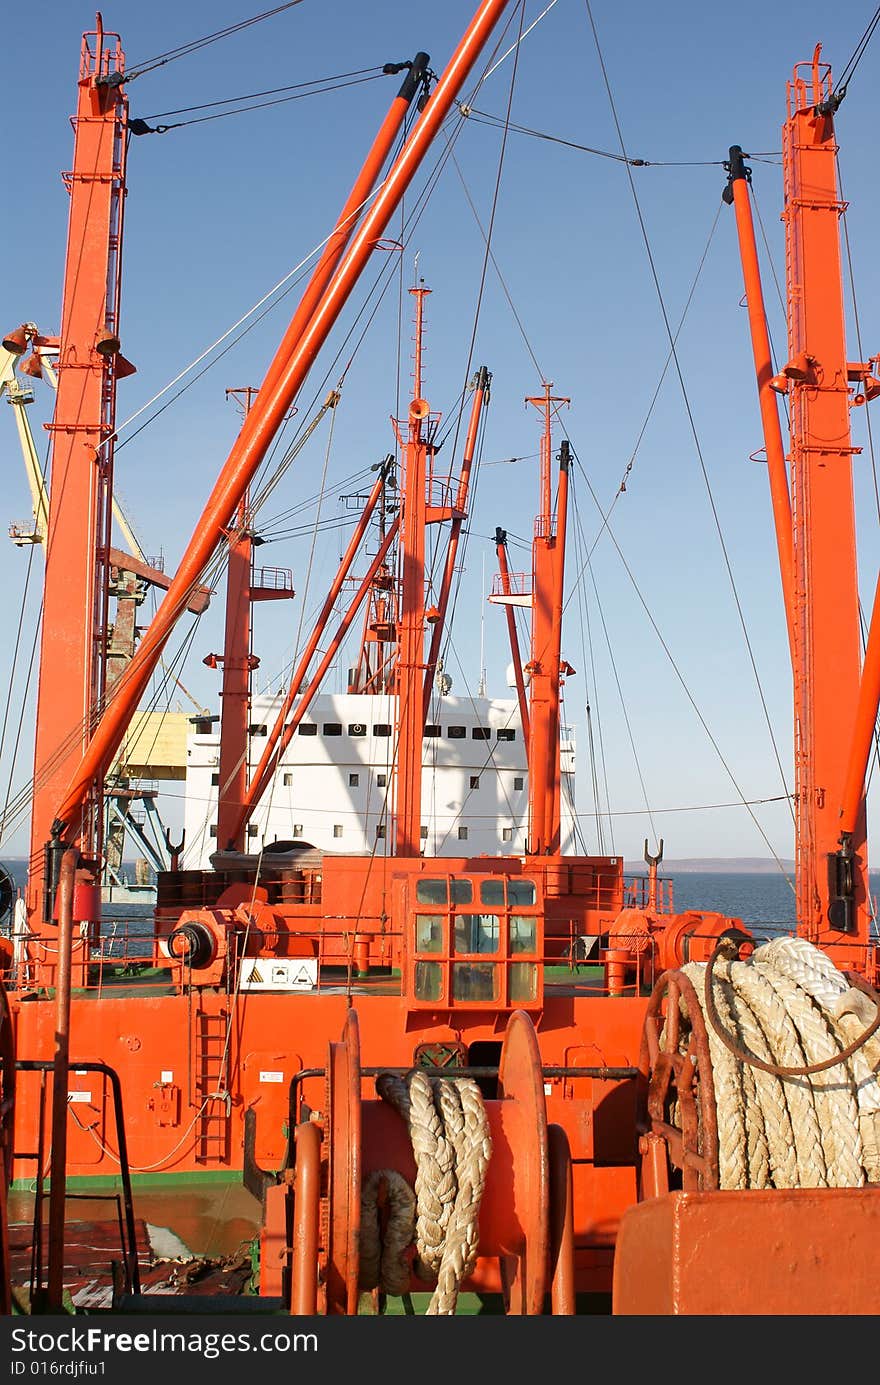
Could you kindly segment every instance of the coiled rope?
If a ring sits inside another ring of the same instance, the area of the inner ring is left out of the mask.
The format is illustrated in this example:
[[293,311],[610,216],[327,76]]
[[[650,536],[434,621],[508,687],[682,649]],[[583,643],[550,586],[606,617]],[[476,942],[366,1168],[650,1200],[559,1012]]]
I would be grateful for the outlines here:
[[714,1083],[718,1123],[720,1186],[725,1189],[851,1187],[880,1182],[880,1012],[873,994],[861,980],[852,985],[821,950],[800,938],[782,938],[760,946],[747,962],[735,961],[720,948],[709,964],[691,963],[681,968],[694,986],[705,1016]]
[[[398,1112],[407,1125],[416,1162],[415,1192],[396,1170],[375,1170],[365,1181],[362,1192],[361,1239],[359,1287],[396,1294],[405,1294],[410,1280],[409,1254],[414,1247],[413,1271],[425,1281],[437,1280],[426,1314],[454,1315],[461,1284],[473,1270],[478,1251],[478,1216],[492,1144],[482,1094],[474,1080],[432,1077],[419,1068],[403,1079],[391,1073],[380,1074],[376,1081],[377,1094]],[[383,1188],[387,1219],[381,1215],[379,1191]]]

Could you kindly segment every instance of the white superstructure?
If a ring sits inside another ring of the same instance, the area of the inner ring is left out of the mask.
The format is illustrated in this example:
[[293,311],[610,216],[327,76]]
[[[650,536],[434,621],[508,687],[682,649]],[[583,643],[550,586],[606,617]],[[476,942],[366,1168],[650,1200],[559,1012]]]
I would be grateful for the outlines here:
[[[392,850],[396,698],[390,695],[325,694],[315,698],[284,753],[269,790],[250,822],[245,849],[252,852],[273,841],[302,840],[327,851],[357,854]],[[516,699],[446,696],[434,698],[424,737],[422,839],[425,855],[520,854],[525,848],[528,808],[526,753]],[[219,727],[215,720],[209,727],[197,721],[187,747],[184,868],[208,868],[210,855],[223,845],[216,838],[219,777]],[[251,773],[257,765],[280,706],[280,696],[254,698],[249,748]],[[573,851],[572,820],[574,749],[570,728],[563,728],[562,851]]]

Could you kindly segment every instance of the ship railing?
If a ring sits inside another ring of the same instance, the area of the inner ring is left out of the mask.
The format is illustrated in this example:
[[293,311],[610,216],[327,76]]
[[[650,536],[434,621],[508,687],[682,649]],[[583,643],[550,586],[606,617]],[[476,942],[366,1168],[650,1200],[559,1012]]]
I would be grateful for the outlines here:
[[442,474],[432,473],[426,480],[426,502],[429,507],[444,508],[455,508],[460,486],[458,479],[448,474]]
[[[125,1291],[138,1296],[141,1292],[136,1228],[130,1167],[128,1157],[121,1081],[116,1070],[104,1062],[78,1060],[67,1064],[68,1072],[100,1074],[109,1082],[112,1094],[117,1152],[114,1157],[118,1162],[122,1192],[100,1193],[96,1191],[75,1193],[65,1190],[65,1202],[75,1199],[114,1202],[120,1239],[122,1269]],[[39,1095],[40,1109],[38,1148],[32,1151],[13,1150],[13,1160],[33,1162],[36,1170],[34,1181],[35,1208],[33,1224],[37,1233],[34,1239],[30,1275],[31,1305],[42,1305],[46,1295],[43,1256],[43,1205],[46,1197],[45,1172],[49,1158],[45,1146],[45,1134],[50,1125],[47,1109],[51,1085],[46,1079],[55,1069],[55,1060],[19,1060],[15,1062],[16,1073],[34,1072],[41,1074]],[[48,1251],[50,1265],[54,1254],[63,1254],[63,1246],[54,1245],[50,1227]]]
[[254,570],[251,587],[273,591],[293,591],[292,569],[276,567],[261,567]]
[[532,593],[532,573],[510,571],[504,574],[496,573],[493,577],[490,598],[511,597],[530,597]]
[[[647,875],[626,874],[624,880],[623,907],[647,910],[650,904],[651,894],[651,882]],[[675,912],[673,883],[672,879],[658,876],[655,883],[656,899],[652,907],[654,912],[662,914],[670,914]]]
[[[156,956],[151,918],[104,918],[102,932],[94,931],[75,940],[73,959],[73,985],[78,992],[93,993],[98,998],[109,983],[115,988],[128,983],[166,989],[169,983],[168,960]],[[56,942],[54,938],[31,932],[21,938],[5,980],[8,989],[18,992],[50,991],[55,987],[58,967]]]
[[537,538],[543,538],[547,539],[555,537],[557,532],[557,516],[550,517],[542,515],[536,518],[534,522],[534,536]]

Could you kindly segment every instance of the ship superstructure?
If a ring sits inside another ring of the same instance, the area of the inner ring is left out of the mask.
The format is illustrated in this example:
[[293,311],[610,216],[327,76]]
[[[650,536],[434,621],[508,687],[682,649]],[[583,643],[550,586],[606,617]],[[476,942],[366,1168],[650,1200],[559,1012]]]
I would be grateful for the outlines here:
[[[325,851],[384,855],[391,817],[391,788],[396,755],[397,706],[394,694],[320,694],[296,730],[247,829],[247,849],[253,852],[270,843],[302,840]],[[528,847],[528,764],[516,700],[446,695],[436,701],[424,729],[421,842],[425,856],[522,854]],[[207,869],[218,848],[216,808],[220,782],[220,733],[208,719],[193,718],[193,732],[187,740],[184,867]],[[574,730],[563,726],[561,745],[563,763],[562,853],[574,852]],[[279,697],[255,697],[252,702],[251,769],[256,765],[263,739],[278,714]]]

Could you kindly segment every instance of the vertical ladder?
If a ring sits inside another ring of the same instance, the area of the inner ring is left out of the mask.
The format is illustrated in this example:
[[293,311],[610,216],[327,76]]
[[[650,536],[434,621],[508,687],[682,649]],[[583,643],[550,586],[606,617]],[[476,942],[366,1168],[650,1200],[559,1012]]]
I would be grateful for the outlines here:
[[222,1165],[229,1162],[229,1108],[224,1071],[224,1055],[226,1040],[228,1015],[225,1009],[212,1013],[198,1009],[195,1015],[195,1096],[200,1109],[196,1129],[196,1162],[205,1165]]

